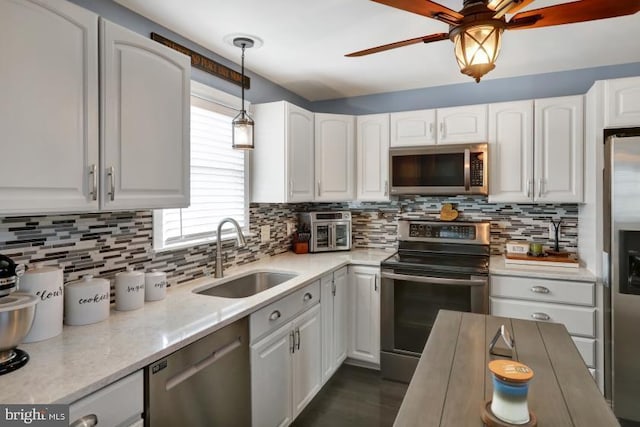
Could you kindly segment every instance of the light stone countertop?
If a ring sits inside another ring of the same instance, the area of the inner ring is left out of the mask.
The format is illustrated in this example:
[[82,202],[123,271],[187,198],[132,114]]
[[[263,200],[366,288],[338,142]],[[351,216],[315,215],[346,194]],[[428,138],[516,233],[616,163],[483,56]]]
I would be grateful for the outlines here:
[[596,282],[596,277],[592,272],[582,266],[577,268],[532,265],[510,264],[505,264],[505,260],[503,255],[495,255],[490,257],[490,274],[540,278],[562,280]]
[[96,324],[80,326],[65,326],[61,335],[41,342],[19,345],[30,355],[30,360],[23,368],[0,377],[0,404],[21,403],[70,403],[128,375],[165,356],[267,305],[339,268],[350,264],[377,266],[393,251],[358,249],[353,251],[298,255],[290,252],[226,270],[225,277],[258,270],[288,271],[298,273],[297,277],[275,287],[246,298],[230,299],[195,294],[191,291],[225,279],[202,278],[169,288],[165,300],[148,302],[139,310],[120,312],[112,308],[109,319]]

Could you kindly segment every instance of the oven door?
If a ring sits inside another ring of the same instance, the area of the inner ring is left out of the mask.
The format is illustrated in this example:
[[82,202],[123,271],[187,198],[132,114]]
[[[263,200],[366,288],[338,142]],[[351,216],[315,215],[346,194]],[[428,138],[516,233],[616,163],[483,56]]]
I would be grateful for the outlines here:
[[350,222],[346,221],[342,221],[338,222],[335,222],[331,231],[333,244],[333,250],[350,250],[351,246],[351,229]]
[[488,313],[488,276],[470,276],[464,279],[459,278],[436,277],[402,274],[391,271],[383,270],[381,276],[381,349],[386,352],[390,352],[402,355],[419,357],[423,350],[438,313],[440,309],[479,313]]
[[332,222],[316,222],[312,224],[312,233],[311,252],[318,252],[331,251],[333,243],[332,238]]

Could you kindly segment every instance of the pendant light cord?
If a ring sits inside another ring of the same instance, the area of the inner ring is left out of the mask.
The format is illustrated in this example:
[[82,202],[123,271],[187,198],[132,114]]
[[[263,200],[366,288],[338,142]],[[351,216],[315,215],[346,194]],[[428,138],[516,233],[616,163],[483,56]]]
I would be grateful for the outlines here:
[[242,99],[241,110],[243,114],[243,117],[246,112],[245,109],[244,88],[245,77],[244,76],[244,69],[245,49],[246,43],[242,43],[241,67],[241,89],[242,87],[241,93]]

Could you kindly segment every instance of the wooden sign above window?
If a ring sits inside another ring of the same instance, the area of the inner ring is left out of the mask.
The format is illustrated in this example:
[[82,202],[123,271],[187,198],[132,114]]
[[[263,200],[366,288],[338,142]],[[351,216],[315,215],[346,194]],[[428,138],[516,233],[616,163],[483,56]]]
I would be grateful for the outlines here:
[[[215,76],[231,82],[239,86],[241,86],[242,75],[228,67],[210,59],[190,49],[168,39],[153,32],[151,34],[151,39],[191,57],[191,65],[194,67],[209,73]],[[250,78],[245,75],[244,82],[245,89],[250,89]]]

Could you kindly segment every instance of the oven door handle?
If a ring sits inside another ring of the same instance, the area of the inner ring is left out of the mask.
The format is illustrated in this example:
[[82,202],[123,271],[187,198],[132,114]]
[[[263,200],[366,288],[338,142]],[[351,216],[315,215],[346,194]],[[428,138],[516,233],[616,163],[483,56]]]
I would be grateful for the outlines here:
[[487,284],[487,279],[454,279],[408,275],[385,272],[382,272],[380,277],[385,278],[399,280],[412,281],[420,283],[447,285],[470,286],[483,286]]

